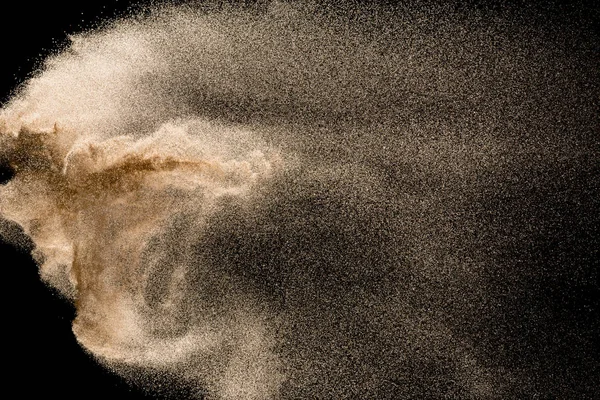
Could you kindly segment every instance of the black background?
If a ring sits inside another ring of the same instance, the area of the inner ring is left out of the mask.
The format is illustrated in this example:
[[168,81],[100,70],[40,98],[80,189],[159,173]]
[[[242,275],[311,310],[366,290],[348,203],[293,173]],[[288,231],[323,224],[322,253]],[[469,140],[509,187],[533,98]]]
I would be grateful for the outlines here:
[[[74,309],[40,281],[36,266],[29,255],[30,247],[18,248],[6,243],[0,243],[0,266],[3,272],[2,288],[4,355],[3,370],[4,391],[20,398],[59,398],[63,399],[96,398],[111,398],[128,399],[162,397],[160,393],[151,395],[128,385],[120,378],[101,367],[77,343],[71,331],[71,322],[74,317]],[[68,44],[68,34],[94,28],[101,22],[124,16],[132,9],[140,11],[145,2],[108,0],[104,1],[73,2],[69,1],[35,2],[10,1],[0,4],[1,26],[0,102],[4,104],[19,85],[26,81],[46,57]],[[558,280],[553,286],[533,284],[545,293],[531,293],[531,298],[556,299],[549,304],[537,304],[538,308],[550,307],[560,311],[561,320],[553,321],[558,333],[561,329],[575,334],[571,340],[588,339],[597,335],[598,286],[595,281],[598,255],[597,210],[579,210],[590,214],[585,224],[563,226],[554,245],[550,244],[539,252],[555,251],[577,260],[580,273],[588,278],[585,286],[573,287]],[[487,2],[470,3],[461,7],[483,8],[489,14],[520,15],[526,10],[530,23],[541,24],[547,30],[566,29],[572,30],[587,29],[598,20],[598,10],[590,3],[550,2],[543,5],[530,2]],[[545,360],[544,343],[531,350],[530,356],[539,357],[542,369],[546,364],[552,370],[560,370],[559,362],[569,358],[569,354],[556,354]],[[600,185],[597,179],[599,172],[597,167],[581,178],[582,186]],[[555,328],[542,325],[548,321],[529,322],[524,318],[524,330],[536,329],[551,333]],[[581,383],[594,378],[595,373],[585,365],[578,371],[583,374]],[[10,171],[4,168],[0,172],[0,180],[10,179]],[[563,214],[562,205],[556,204],[556,212]],[[598,192],[592,190],[588,195],[593,196]],[[547,346],[552,347],[553,341],[549,339]],[[522,299],[530,304],[536,300]],[[595,385],[588,381],[592,391]]]

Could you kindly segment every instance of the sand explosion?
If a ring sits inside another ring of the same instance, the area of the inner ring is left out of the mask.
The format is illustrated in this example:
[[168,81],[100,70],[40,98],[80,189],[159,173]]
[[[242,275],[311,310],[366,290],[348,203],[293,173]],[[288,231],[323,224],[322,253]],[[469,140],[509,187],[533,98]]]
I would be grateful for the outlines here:
[[[108,367],[133,379],[146,371],[165,371],[177,377],[176,384],[197,387],[199,395],[217,399],[367,398],[506,398],[521,392],[523,371],[513,371],[485,347],[492,336],[476,306],[496,297],[489,289],[503,248],[516,237],[528,241],[528,229],[514,226],[514,237],[501,230],[524,216],[515,214],[500,222],[488,216],[495,195],[506,190],[522,193],[517,171],[538,171],[534,181],[556,167],[556,160],[576,154],[577,139],[556,134],[544,108],[578,76],[553,84],[545,72],[563,68],[570,60],[534,40],[522,42],[523,27],[500,27],[441,8],[436,13],[380,9],[381,13],[345,10],[343,15],[275,2],[264,10],[207,12],[188,7],[162,7],[143,17],[118,21],[102,29],[73,37],[71,46],[52,58],[0,112],[0,153],[16,174],[0,191],[0,214],[20,225],[33,242],[42,278],[75,304],[78,314],[72,325],[78,341]],[[577,121],[587,121],[590,111],[580,107]],[[518,283],[527,272],[513,271],[510,279]],[[488,314],[499,311],[482,306]]]

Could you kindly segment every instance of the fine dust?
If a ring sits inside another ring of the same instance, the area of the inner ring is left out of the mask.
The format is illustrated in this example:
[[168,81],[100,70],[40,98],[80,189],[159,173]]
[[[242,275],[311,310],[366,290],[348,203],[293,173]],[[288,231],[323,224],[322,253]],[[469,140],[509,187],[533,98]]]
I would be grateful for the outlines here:
[[[517,259],[501,255],[508,245],[525,252],[515,241],[532,242],[541,218],[524,190],[581,153],[581,136],[560,134],[566,124],[585,131],[593,112],[572,86],[590,73],[558,43],[540,40],[542,33],[522,24],[503,24],[449,9],[339,8],[273,2],[259,9],[200,10],[192,6],[159,7],[142,17],[122,19],[97,30],[73,36],[70,46],[49,59],[0,112],[0,156],[15,172],[14,178],[0,188],[0,213],[4,219],[16,222],[33,241],[42,279],[75,304],[77,314],[72,327],[79,343],[110,369],[151,389],[153,374],[166,374],[178,385],[194,388],[201,399],[287,399],[514,398],[538,378],[537,372],[495,350],[493,318],[503,312],[490,305],[503,295],[489,287],[499,274],[517,287],[536,270],[513,268]],[[524,209],[496,218],[492,207],[511,193],[524,202]],[[554,101],[567,92],[579,107],[553,107]]]

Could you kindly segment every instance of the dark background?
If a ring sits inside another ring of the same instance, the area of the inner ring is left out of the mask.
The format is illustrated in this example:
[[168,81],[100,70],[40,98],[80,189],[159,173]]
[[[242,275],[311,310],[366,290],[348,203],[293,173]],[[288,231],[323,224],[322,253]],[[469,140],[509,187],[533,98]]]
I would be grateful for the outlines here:
[[[31,246],[17,247],[0,241],[0,266],[3,271],[2,287],[4,354],[4,391],[18,394],[18,398],[50,398],[75,399],[91,397],[129,399],[166,397],[160,393],[149,394],[129,385],[97,364],[77,343],[71,331],[74,308],[41,282],[35,265],[29,254]],[[555,349],[552,332],[568,331],[565,341],[587,340],[596,336],[598,331],[597,272],[598,259],[597,208],[575,211],[589,214],[588,220],[579,220],[580,214],[573,216],[579,223],[569,225],[568,217],[556,231],[556,243],[538,249],[541,255],[556,251],[568,262],[572,260],[586,283],[578,286],[572,286],[563,271],[556,267],[556,280],[551,286],[534,282],[530,285],[541,292],[523,293],[524,310],[513,310],[517,315],[524,311],[553,309],[560,319],[552,321],[536,321],[534,316],[522,316],[524,335],[535,335],[534,329],[545,334],[537,348],[519,349],[540,360],[540,368],[560,372],[560,362],[578,354],[549,354]],[[147,2],[107,0],[74,3],[70,1],[34,2],[18,1],[4,2],[0,5],[2,57],[0,61],[0,103],[5,104],[15,90],[40,66],[45,58],[68,43],[68,34],[92,29],[102,22],[127,15],[130,10],[142,11]],[[538,24],[549,31],[564,30],[573,31],[590,29],[598,20],[598,7],[591,2],[528,2],[474,1],[463,3],[462,7],[482,10],[488,15],[501,15],[505,18],[517,18],[532,24]],[[593,186],[600,185],[596,178],[600,175],[597,169],[587,171],[580,181],[582,187],[593,187],[585,196],[596,196]],[[591,369],[598,364],[593,363],[581,366],[582,383],[588,382],[591,394],[595,385],[588,380],[598,376]],[[0,181],[10,180],[11,172],[5,165],[0,168]],[[557,214],[568,215],[564,204],[548,205]],[[554,299],[542,304],[534,298]],[[505,200],[498,207],[511,206]],[[598,205],[593,201],[587,204]]]

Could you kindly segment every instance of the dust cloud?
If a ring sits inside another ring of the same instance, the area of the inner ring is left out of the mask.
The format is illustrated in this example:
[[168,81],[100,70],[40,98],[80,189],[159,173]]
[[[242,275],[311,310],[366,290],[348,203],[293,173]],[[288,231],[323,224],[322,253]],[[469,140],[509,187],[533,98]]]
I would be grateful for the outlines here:
[[[152,387],[152,374],[169,374],[176,384],[196,388],[199,398],[230,399],[355,398],[367,399],[440,398],[502,399],[528,394],[541,373],[501,346],[528,343],[530,339],[506,329],[499,339],[496,321],[520,318],[503,310],[539,269],[524,244],[543,241],[532,227],[550,219],[535,206],[544,202],[526,188],[541,187],[564,162],[581,163],[583,136],[560,134],[566,125],[585,133],[594,114],[584,92],[574,89],[589,71],[562,43],[523,23],[487,19],[447,7],[333,7],[273,2],[261,8],[208,10],[193,6],[158,7],[145,15],[119,20],[95,31],[74,35],[70,46],[50,58],[0,112],[0,155],[16,173],[0,190],[0,214],[20,225],[33,242],[41,277],[77,306],[72,328],[79,342],[102,363],[136,383]],[[532,262],[529,269],[518,263],[524,258]],[[513,285],[507,294],[494,288]],[[547,386],[552,394],[565,388]]]

